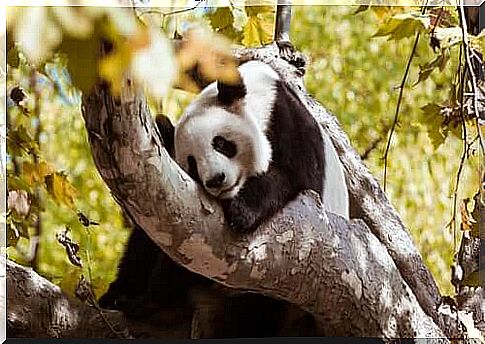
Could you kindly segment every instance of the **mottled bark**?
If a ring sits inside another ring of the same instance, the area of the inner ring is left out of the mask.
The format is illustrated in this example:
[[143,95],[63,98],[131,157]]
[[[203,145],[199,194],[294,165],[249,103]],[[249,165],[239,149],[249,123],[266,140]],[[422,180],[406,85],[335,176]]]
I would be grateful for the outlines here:
[[163,147],[149,112],[145,97],[129,77],[125,79],[121,97],[113,97],[101,81],[83,100],[83,112],[95,163],[101,175],[122,207],[172,259],[194,272],[204,275],[229,287],[249,289],[297,304],[320,319],[329,335],[392,337],[444,337],[440,319],[434,308],[440,298],[436,285],[415,247],[408,232],[374,178],[364,166],[333,116],[306,94],[292,67],[279,58],[275,46],[270,46],[263,49],[236,51],[236,55],[246,58],[259,58],[273,65],[289,82],[306,103],[308,108],[330,135],[339,153],[347,175],[352,203],[352,215],[363,219],[348,222],[323,210],[320,201],[312,193],[304,193],[251,235],[239,238],[227,230],[221,209],[217,203],[207,197],[167,154]]
[[104,310],[103,314],[94,307],[89,307],[77,300],[69,297],[60,290],[60,288],[43,278],[31,269],[19,265],[1,256],[1,265],[6,265],[7,293],[7,337],[42,338],[128,338],[126,323],[121,313],[113,311]]

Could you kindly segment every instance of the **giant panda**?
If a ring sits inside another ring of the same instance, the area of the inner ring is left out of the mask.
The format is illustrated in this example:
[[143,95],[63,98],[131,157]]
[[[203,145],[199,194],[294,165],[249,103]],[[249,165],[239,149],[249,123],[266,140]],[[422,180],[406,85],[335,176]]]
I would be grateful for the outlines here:
[[[208,85],[187,108],[175,127],[163,116],[157,118],[157,124],[166,149],[182,168],[210,195],[220,201],[229,230],[244,235],[255,230],[304,190],[313,190],[319,194],[326,209],[348,219],[349,215],[348,195],[342,166],[331,142],[298,97],[269,65],[259,61],[248,61],[238,67],[240,82],[231,85],[218,81]],[[120,263],[117,279],[111,284],[108,291],[99,301],[101,307],[123,310],[128,317],[161,322],[159,326],[177,327],[179,336],[190,338],[259,337],[286,335],[310,336],[321,335],[313,317],[285,302],[257,294],[236,293],[176,264],[153,243],[143,230],[135,226]],[[196,327],[205,328],[206,332],[197,332]],[[153,320],[153,314],[162,314]]]

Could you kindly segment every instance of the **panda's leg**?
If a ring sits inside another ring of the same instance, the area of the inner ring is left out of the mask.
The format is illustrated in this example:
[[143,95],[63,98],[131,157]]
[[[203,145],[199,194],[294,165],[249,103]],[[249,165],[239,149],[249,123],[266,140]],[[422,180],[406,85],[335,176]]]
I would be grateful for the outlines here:
[[140,227],[136,226],[129,238],[125,251],[118,266],[118,272],[116,280],[110,284],[108,291],[98,300],[99,304],[102,308],[126,310],[130,309],[140,302],[149,290],[151,275],[161,252],[159,248]]
[[272,216],[280,209],[284,207],[289,200],[295,197],[298,191],[295,185],[291,183],[288,174],[271,167],[268,173],[248,179],[243,188],[234,198],[226,200],[222,200],[222,205],[226,220],[231,228],[241,232],[246,232],[254,230],[263,222]]

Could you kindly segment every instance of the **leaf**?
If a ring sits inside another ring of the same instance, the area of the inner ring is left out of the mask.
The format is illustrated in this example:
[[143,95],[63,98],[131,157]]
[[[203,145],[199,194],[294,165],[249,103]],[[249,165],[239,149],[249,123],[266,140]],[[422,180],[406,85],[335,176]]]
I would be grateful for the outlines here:
[[99,72],[101,76],[109,82],[111,87],[111,91],[115,94],[119,95],[121,92],[121,88],[123,84],[123,78],[125,71],[129,68],[130,64],[132,58],[130,48],[125,44],[121,45],[123,46],[118,46],[114,51],[102,59],[99,63]]
[[8,192],[8,209],[13,211],[17,213],[17,214],[21,216],[25,216],[29,213],[30,207],[29,194],[24,190],[12,190]]
[[[145,86],[150,94],[156,98],[161,98],[166,95],[171,86],[177,74],[177,67],[171,46],[167,39],[160,34],[159,30],[154,29],[150,29],[148,33],[149,41],[140,49],[135,50],[131,62],[131,66],[134,76],[140,84]],[[128,56],[127,61],[131,60]]]
[[67,35],[80,39],[87,39],[91,34],[93,30],[94,24],[89,12],[82,7],[78,7],[58,6],[53,6],[48,8],[53,17],[59,24],[59,25]]
[[21,49],[32,63],[39,64],[49,56],[57,45],[62,41],[62,33],[49,16],[48,8],[43,6],[33,6],[31,7],[23,7],[18,16],[14,26],[14,35],[15,41],[19,43]]
[[421,116],[419,124],[425,127],[427,130],[428,137],[433,145],[435,150],[445,141],[447,136],[447,131],[442,130],[442,127],[444,120],[441,114],[443,107],[435,103],[431,103],[421,107]]
[[25,154],[33,154],[39,151],[38,145],[33,139],[30,135],[27,130],[23,125],[19,125],[16,129],[9,130],[7,134],[8,141],[7,148],[8,153],[13,156],[21,156]]
[[23,162],[23,173],[25,181],[31,186],[39,183],[43,183],[46,176],[54,172],[54,168],[45,161],[42,161],[36,164],[29,162]]
[[230,39],[234,42],[240,42],[242,38],[242,32],[234,27],[234,15],[229,7],[219,7],[213,12],[206,15],[210,22],[210,24],[214,31],[225,36]]
[[246,24],[243,29],[243,38],[242,42],[245,46],[250,47],[256,46],[269,43],[272,41],[273,31],[273,25],[270,16],[266,15],[262,16],[250,16]]
[[29,184],[25,181],[25,179],[19,176],[9,174],[7,177],[7,184],[9,189],[21,190],[25,190],[29,193],[31,192],[31,188]]
[[432,72],[437,68],[441,71],[443,71],[447,64],[450,58],[449,49],[443,48],[440,53],[433,60],[429,62],[419,66],[420,69],[418,79],[413,85],[414,86],[427,79],[428,79]]
[[197,65],[200,73],[206,80],[214,80],[218,79],[229,83],[233,83],[237,81],[239,77],[236,64],[230,49],[230,42],[223,36],[199,28],[190,30],[186,33],[184,43],[177,55],[177,60],[179,68],[179,74],[177,82],[177,86],[188,91],[199,90],[194,82],[182,72],[190,69]]
[[66,55],[68,61],[67,66],[74,85],[80,89],[84,93],[88,93],[96,81],[97,65],[97,53],[100,41],[99,35],[95,34],[85,39],[81,38],[76,38],[71,36],[65,37],[58,50]]
[[368,10],[370,7],[371,6],[367,4],[365,5],[360,5],[355,12],[353,12],[354,15]]
[[206,16],[209,20],[211,27],[216,31],[219,29],[223,29],[229,26],[233,26],[234,21],[234,17],[232,12],[230,8],[228,7],[218,7],[214,12],[206,15]]
[[248,16],[257,16],[261,14],[271,14],[275,13],[276,5],[276,1],[266,0],[246,0],[245,3],[245,8],[244,8],[247,15]]
[[64,205],[72,209],[74,208],[74,197],[76,193],[76,190],[72,184],[68,180],[66,175],[60,172],[56,172],[46,176],[45,179],[47,190],[52,197],[56,203]]
[[416,35],[418,33],[422,33],[429,29],[430,25],[430,20],[428,15],[424,15],[419,12],[409,12],[407,13],[401,13],[397,14],[390,18],[384,23],[379,26],[378,31],[374,35],[374,37],[383,36],[389,36],[389,39],[399,40],[408,37]]
[[458,44],[461,44],[462,40],[462,32],[460,27],[448,27],[444,28],[440,27],[434,28],[434,33],[433,35],[440,43],[441,48],[450,48]]

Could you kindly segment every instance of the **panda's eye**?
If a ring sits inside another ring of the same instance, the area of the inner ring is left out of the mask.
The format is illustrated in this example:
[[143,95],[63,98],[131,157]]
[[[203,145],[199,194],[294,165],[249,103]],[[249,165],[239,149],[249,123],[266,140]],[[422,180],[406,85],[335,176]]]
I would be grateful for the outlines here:
[[232,142],[228,140],[227,140],[221,136],[215,136],[213,139],[212,144],[213,148],[217,151],[229,158],[233,158],[237,153],[237,149],[236,145]]

